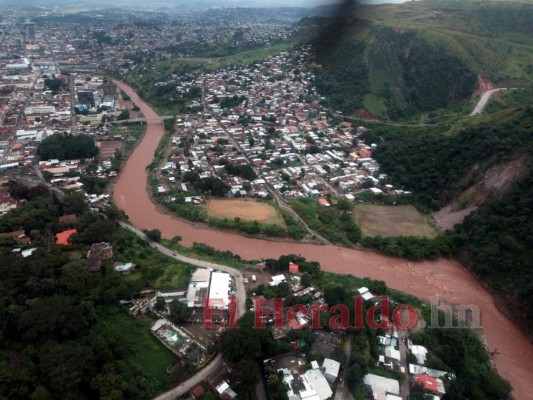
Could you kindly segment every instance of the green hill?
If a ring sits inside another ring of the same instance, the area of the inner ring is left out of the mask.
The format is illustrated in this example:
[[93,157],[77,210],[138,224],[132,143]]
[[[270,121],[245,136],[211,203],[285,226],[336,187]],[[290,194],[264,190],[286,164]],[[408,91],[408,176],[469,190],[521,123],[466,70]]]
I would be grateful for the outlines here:
[[327,97],[327,105],[348,114],[354,114],[359,109],[365,109],[377,117],[385,119],[408,119],[426,112],[431,117],[437,116],[439,110],[451,108],[466,114],[472,106],[465,107],[477,88],[478,74],[499,85],[528,86],[533,82],[533,44],[531,23],[533,16],[533,4],[502,2],[472,2],[424,1],[403,4],[358,8],[351,15],[330,19],[303,20],[301,25],[321,24],[320,34],[312,40],[317,54],[317,61],[323,66],[316,72],[316,85],[319,93]]
[[511,317],[530,334],[533,318],[533,168],[533,108],[525,107],[496,112],[490,116],[462,121],[450,127],[446,125],[408,129],[383,125],[374,127],[366,133],[365,140],[369,143],[378,143],[378,148],[374,155],[396,186],[413,191],[418,207],[428,209],[437,209],[448,204],[454,204],[460,209],[472,206],[479,207],[451,232],[446,233],[454,245],[456,257],[495,292],[501,300],[498,304],[506,307]]

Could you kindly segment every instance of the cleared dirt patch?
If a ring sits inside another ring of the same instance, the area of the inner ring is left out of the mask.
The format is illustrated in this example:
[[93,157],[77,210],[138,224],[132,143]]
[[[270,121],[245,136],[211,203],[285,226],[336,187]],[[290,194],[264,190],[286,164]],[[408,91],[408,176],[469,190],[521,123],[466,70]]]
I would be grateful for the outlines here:
[[357,221],[360,224],[364,234],[368,236],[416,236],[433,238],[438,234],[437,230],[431,226],[425,218],[417,211],[415,207],[409,205],[393,206],[365,205],[358,205],[354,208]]
[[217,217],[230,219],[239,218],[243,220],[252,221],[256,220],[260,223],[279,225],[285,227],[285,224],[282,218],[278,214],[275,208],[267,204],[258,202],[254,200],[226,199],[210,199],[207,204],[207,211],[209,215]]
[[113,157],[116,149],[120,150],[123,154],[124,150],[124,142],[119,140],[110,140],[108,141],[96,141],[96,145],[100,150],[100,158],[104,160]]

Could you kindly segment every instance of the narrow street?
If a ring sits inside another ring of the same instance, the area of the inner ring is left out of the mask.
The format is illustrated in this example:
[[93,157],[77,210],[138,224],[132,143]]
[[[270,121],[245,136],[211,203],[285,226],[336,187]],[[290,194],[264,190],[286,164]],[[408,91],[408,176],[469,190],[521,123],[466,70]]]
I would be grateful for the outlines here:
[[410,393],[409,371],[407,358],[408,350],[406,341],[408,337],[408,332],[404,330],[400,330],[398,334],[399,338],[400,362],[400,364],[404,371],[402,372],[405,374],[405,378],[400,384],[400,393],[403,400],[408,400]]
[[346,365],[340,378],[342,378],[340,383],[338,383],[334,398],[334,400],[353,400],[353,397],[346,383],[346,376],[348,369],[348,365],[351,358],[353,337],[353,333],[349,333],[346,337],[345,344]]

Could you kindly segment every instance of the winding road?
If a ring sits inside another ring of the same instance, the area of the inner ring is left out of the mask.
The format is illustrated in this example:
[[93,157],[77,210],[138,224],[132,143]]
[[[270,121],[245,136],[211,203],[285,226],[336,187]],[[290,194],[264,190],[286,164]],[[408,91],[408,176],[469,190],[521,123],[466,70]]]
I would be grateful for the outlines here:
[[491,96],[495,93],[502,91],[516,89],[514,88],[494,88],[496,89],[491,89],[484,92],[482,95],[475,108],[470,115],[471,116],[481,115],[481,114],[486,106]]
[[[152,161],[156,148],[164,134],[163,122],[154,120],[147,123],[147,132],[125,164],[114,187],[113,197],[115,202],[129,217],[132,225],[139,229],[159,229],[164,237],[169,238],[178,235],[182,237],[182,245],[189,246],[196,242],[205,243],[220,250],[228,250],[246,259],[276,258],[284,254],[298,254],[320,263],[322,270],[340,274],[351,274],[361,277],[384,280],[389,287],[426,299],[437,295],[443,303],[455,305],[473,305],[480,310],[481,322],[490,350],[498,349],[498,353],[493,358],[499,373],[512,384],[514,398],[527,400],[533,392],[533,371],[529,361],[533,359],[533,346],[508,317],[498,310],[492,297],[458,261],[445,259],[415,262],[366,251],[344,248],[335,246],[261,240],[215,230],[201,228],[162,212],[152,203],[148,191],[148,172],[146,168]],[[121,82],[114,82],[128,94],[146,117],[157,117],[156,112],[138,96],[132,88]]]

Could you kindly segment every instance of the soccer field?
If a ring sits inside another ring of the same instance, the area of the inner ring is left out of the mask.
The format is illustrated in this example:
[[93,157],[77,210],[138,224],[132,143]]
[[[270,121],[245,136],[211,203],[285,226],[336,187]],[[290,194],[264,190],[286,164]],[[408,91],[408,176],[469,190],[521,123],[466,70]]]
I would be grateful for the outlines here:
[[252,221],[256,220],[260,223],[269,224],[275,224],[285,227],[284,221],[273,206],[253,200],[231,199],[212,199],[207,202],[207,211],[210,216],[232,219],[239,218],[243,220]]

